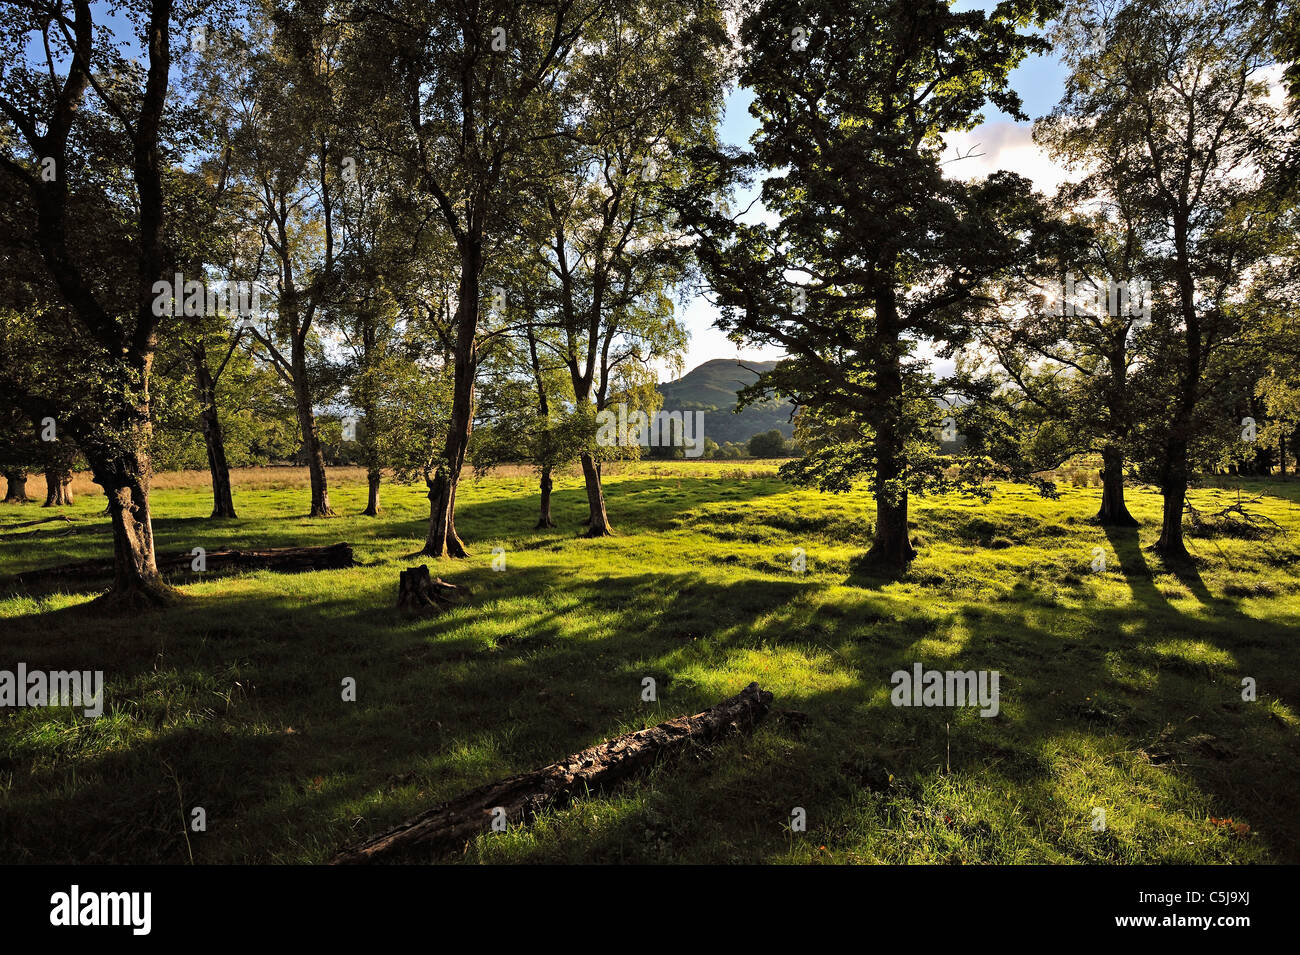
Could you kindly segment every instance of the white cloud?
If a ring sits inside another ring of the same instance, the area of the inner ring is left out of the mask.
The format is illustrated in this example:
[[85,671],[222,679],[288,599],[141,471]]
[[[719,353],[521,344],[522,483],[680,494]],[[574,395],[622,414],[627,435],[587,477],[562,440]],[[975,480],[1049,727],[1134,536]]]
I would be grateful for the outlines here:
[[1031,180],[1040,191],[1051,195],[1062,182],[1072,178],[1070,173],[1032,141],[1032,125],[1003,121],[982,123],[971,132],[950,134],[945,140],[946,175],[962,179],[982,178],[999,170],[1015,172]]

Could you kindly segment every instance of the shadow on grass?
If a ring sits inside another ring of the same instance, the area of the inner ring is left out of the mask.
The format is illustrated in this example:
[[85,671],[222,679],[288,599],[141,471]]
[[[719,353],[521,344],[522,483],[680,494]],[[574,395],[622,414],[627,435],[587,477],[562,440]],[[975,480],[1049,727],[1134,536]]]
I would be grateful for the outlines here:
[[[423,540],[427,532],[427,516],[383,512],[377,519],[354,514],[312,519],[293,515],[271,518],[211,519],[203,517],[154,517],[156,551],[167,554],[187,552],[197,545],[208,549],[301,546],[336,543],[341,538],[356,546],[381,545],[404,540]],[[536,495],[526,492],[496,499],[464,501],[457,506],[457,529],[473,557],[496,541],[511,540],[513,550],[534,550],[581,538],[588,506],[583,487],[556,489],[551,501],[558,528],[536,531]],[[96,559],[112,559],[112,527],[107,520],[96,526],[77,528],[78,540],[0,540],[0,566],[15,570],[0,577],[0,593],[43,597],[54,593],[97,593],[111,574],[54,580],[30,576],[61,565]],[[620,529],[629,534],[662,531],[674,525],[684,507],[710,500],[718,481],[708,478],[651,478],[610,481],[606,489],[607,505],[617,534]],[[786,489],[774,479],[736,482],[745,492],[742,501],[782,492]],[[169,578],[174,584],[190,581],[189,574]],[[418,548],[405,558],[420,558]]]
[[[676,686],[670,659],[706,631],[662,609],[664,591],[723,607],[737,634],[808,585],[742,582],[715,589],[686,574],[671,580],[625,577],[559,590],[549,569],[516,570],[507,589],[490,574],[471,584],[481,599],[438,616],[410,617],[391,607],[387,589],[305,603],[279,598],[195,598],[168,612],[130,623],[96,620],[72,609],[11,620],[30,643],[13,649],[34,669],[103,669],[110,684],[107,703],[132,723],[129,736],[98,752],[99,724],[70,721],[60,754],[76,758],[76,784],[51,763],[48,741],[19,734],[0,769],[24,770],[0,824],[5,861],[183,861],[189,856],[177,800],[206,808],[211,833],[223,832],[220,849],[209,850],[203,834],[190,835],[199,861],[269,860],[274,854],[326,833],[312,857],[357,838],[356,808],[380,797],[390,780],[423,766],[424,801],[436,792],[441,799],[509,769],[529,769],[544,752],[554,759],[626,730],[717,702],[709,694]],[[511,629],[511,615],[498,598],[510,591],[555,593],[553,602],[530,613],[526,628]],[[640,702],[641,678],[648,672],[658,674],[662,693],[671,693],[672,710]],[[393,824],[411,808],[401,801],[366,812],[367,828]],[[617,622],[574,624],[578,607],[615,614]],[[343,703],[339,687],[344,677],[357,679],[358,702]],[[76,635],[41,645],[38,629],[66,631],[72,624]],[[238,818],[240,835],[221,828]],[[496,631],[490,640],[464,634]]]
[[[410,617],[393,608],[396,581],[341,581],[334,593],[201,596],[151,618],[104,621],[75,608],[7,620],[4,649],[33,668],[104,669],[111,685],[106,723],[11,721],[0,773],[13,775],[0,826],[0,861],[211,862],[322,861],[337,849],[489,779],[542,765],[622,732],[708,706],[754,679],[777,693],[776,707],[807,712],[806,726],[774,715],[750,738],[725,741],[627,788],[628,800],[644,800],[603,827],[523,850],[538,858],[596,861],[758,861],[783,857],[792,806],[808,808],[811,837],[834,849],[903,830],[921,833],[924,849],[878,844],[876,855],[1007,862],[992,835],[1000,826],[1038,831],[1064,859],[1113,862],[1125,857],[1113,833],[1091,833],[1079,781],[1063,779],[1050,753],[1083,745],[1157,764],[1150,777],[1114,784],[1140,801],[1148,785],[1185,786],[1214,814],[1250,820],[1268,859],[1300,861],[1300,833],[1290,805],[1299,753],[1294,729],[1240,701],[1239,676],[1260,674],[1262,688],[1294,711],[1300,698],[1292,653],[1297,630],[1247,618],[1233,600],[1212,597],[1199,577],[1183,584],[1202,599],[1203,615],[1183,614],[1160,593],[1134,533],[1119,531],[1111,537],[1134,601],[1067,611],[1025,590],[1021,603],[934,608],[867,590],[845,603],[824,599],[827,585],[810,579],[716,580],[691,572],[575,580],[560,565],[493,573],[481,567],[439,567],[475,592],[467,603],[432,617]],[[986,721],[967,711],[890,706],[890,674],[916,661],[938,669],[997,669],[1002,675],[1003,713]],[[963,783],[1009,794],[991,810],[953,811],[943,799]],[[523,511],[509,502],[466,507],[482,526],[515,521]],[[186,835],[183,822],[194,805],[207,810],[209,831]],[[660,703],[640,702],[643,677],[656,678]],[[356,679],[357,702],[341,700],[345,678]],[[1129,770],[1106,760],[1099,768],[1122,776]],[[1159,861],[1184,861],[1167,844]]]

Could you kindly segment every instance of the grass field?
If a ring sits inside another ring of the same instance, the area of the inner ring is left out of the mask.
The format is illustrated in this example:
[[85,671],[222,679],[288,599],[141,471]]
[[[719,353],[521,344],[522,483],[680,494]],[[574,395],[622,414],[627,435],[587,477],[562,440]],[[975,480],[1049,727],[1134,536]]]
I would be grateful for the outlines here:
[[[1000,486],[989,504],[960,497],[919,499],[913,510],[922,557],[897,581],[860,577],[851,561],[867,547],[874,513],[865,491],[834,497],[783,485],[772,462],[652,462],[619,467],[606,483],[614,539],[577,539],[586,501],[577,475],[557,481],[554,531],[536,532],[536,480],[521,469],[463,485],[457,524],[474,556],[433,570],[472,589],[472,599],[438,616],[411,619],[394,608],[398,570],[418,562],[428,504],[419,487],[385,486],[381,518],[363,518],[365,482],[356,470],[332,473],[335,520],[306,520],[305,471],[237,472],[238,521],[212,522],[205,475],[159,476],[153,503],[159,550],[351,541],[361,567],[296,575],[266,572],[185,582],[182,605],[148,617],[111,620],[86,607],[95,592],[47,592],[12,581],[21,571],[112,554],[102,495],[82,493],[65,523],[16,526],[51,514],[34,505],[0,508],[0,668],[105,670],[106,715],[94,721],[68,709],[0,709],[0,862],[322,862],[337,849],[490,779],[541,765],[616,734],[706,707],[755,680],[775,694],[775,711],[749,738],[734,738],[506,833],[481,836],[460,858],[469,862],[684,862],[1211,863],[1300,862],[1300,821],[1295,810],[1300,761],[1300,482],[1246,483],[1252,508],[1285,528],[1264,538],[1193,536],[1196,568],[1170,572],[1150,553],[1161,500],[1150,487],[1129,490],[1140,531],[1105,531],[1091,522],[1100,490],[1065,483],[1056,502],[1017,486]],[[1000,671],[1001,713],[891,706],[890,673],[921,661],[927,668]],[[1212,511],[1236,499],[1230,487],[1193,490],[1195,506]],[[657,679],[658,703],[641,702],[643,677]],[[206,810],[207,832],[189,832],[192,807]],[[793,808],[806,809],[807,832],[790,831]],[[343,678],[357,680],[357,702],[342,702]],[[806,550],[807,572],[792,571],[792,548]],[[1243,701],[1242,678],[1257,680],[1258,700]],[[491,568],[496,547],[505,548],[506,570]],[[1105,809],[1105,830],[1094,830],[1094,808]],[[1091,569],[1099,547],[1107,569]]]

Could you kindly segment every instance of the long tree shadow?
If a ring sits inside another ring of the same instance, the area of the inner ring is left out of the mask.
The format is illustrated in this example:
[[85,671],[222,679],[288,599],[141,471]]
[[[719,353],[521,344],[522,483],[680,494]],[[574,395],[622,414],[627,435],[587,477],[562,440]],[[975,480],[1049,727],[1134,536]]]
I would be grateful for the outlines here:
[[[4,771],[14,779],[0,821],[0,844],[11,861],[202,861],[322,861],[335,850],[487,780],[541,765],[624,731],[705,707],[756,678],[804,719],[774,714],[752,738],[727,741],[628,788],[626,807],[606,829],[570,833],[567,855],[598,860],[782,858],[792,806],[808,808],[813,835],[831,846],[866,839],[861,823],[923,831],[930,847],[956,846],[974,861],[1002,861],[986,829],[997,820],[954,816],[938,798],[954,784],[980,785],[1009,821],[1030,831],[1076,826],[1078,834],[1044,837],[1067,859],[1118,861],[1117,836],[1088,835],[1084,808],[1054,754],[1065,748],[1105,751],[1112,788],[1139,802],[1171,777],[1193,789],[1214,814],[1250,820],[1271,859],[1300,860],[1300,832],[1287,808],[1300,752],[1293,727],[1240,700],[1238,676],[1272,673],[1267,692],[1295,712],[1295,665],[1288,656],[1296,628],[1246,621],[1233,601],[1202,599],[1204,616],[1183,614],[1162,596],[1132,534],[1111,537],[1134,601],[1080,609],[966,602],[954,610],[864,591],[843,605],[820,597],[830,584],[803,578],[712,579],[709,571],[571,578],[563,561],[496,574],[479,566],[459,574],[475,597],[443,614],[410,617],[394,609],[391,582],[352,579],[332,592],[199,597],[151,619],[99,620],[68,610],[9,619],[3,645],[31,668],[103,668],[110,682],[110,723],[54,725],[29,712],[8,724]],[[915,662],[943,669],[1000,670],[1004,683],[1000,717],[890,705],[890,674]],[[205,807],[210,831],[186,836],[183,809]],[[512,504],[479,513],[484,522],[518,517]],[[657,701],[642,701],[644,678],[656,680]],[[343,697],[348,679],[355,680],[355,703]],[[1084,615],[1088,627],[1055,627]]]
[[[201,861],[267,860],[286,831],[314,859],[356,836],[358,806],[370,825],[389,825],[436,795],[447,796],[484,779],[553,759],[621,731],[715,702],[708,691],[677,683],[675,660],[708,629],[699,622],[721,605],[734,637],[809,585],[739,582],[717,588],[687,574],[667,581],[628,576],[559,591],[553,569],[516,570],[510,590],[556,594],[551,606],[538,607],[521,620],[495,598],[428,618],[405,616],[392,608],[385,588],[305,604],[285,597],[199,599],[130,629],[125,641],[120,623],[80,619],[77,637],[41,646],[37,628],[68,611],[17,620],[26,646],[9,645],[34,669],[105,669],[110,710],[127,714],[133,732],[106,752],[73,747],[78,783],[69,789],[65,770],[33,736],[9,747],[7,768],[24,780],[12,794],[3,830],[11,861],[181,861],[189,850]],[[176,816],[178,792],[216,819],[238,820],[237,839],[186,838]],[[663,612],[663,592],[698,597],[704,605],[686,618]],[[654,673],[673,708],[647,706],[640,699],[641,679]],[[598,607],[614,619],[583,625],[574,612]],[[135,828],[133,838],[102,842],[103,831],[118,832],[125,816]],[[338,688],[349,676],[357,682],[357,702],[344,702]],[[225,711],[213,712],[207,698],[225,700]]]

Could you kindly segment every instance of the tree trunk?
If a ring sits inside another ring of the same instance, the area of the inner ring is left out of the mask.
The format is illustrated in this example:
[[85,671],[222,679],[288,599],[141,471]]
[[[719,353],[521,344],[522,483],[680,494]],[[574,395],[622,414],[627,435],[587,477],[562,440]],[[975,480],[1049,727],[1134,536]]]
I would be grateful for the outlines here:
[[896,568],[906,568],[918,554],[910,542],[908,522],[908,495],[906,489],[902,487],[894,495],[878,490],[876,494],[876,526],[871,547],[866,556],[866,562]]
[[774,697],[753,682],[740,693],[697,714],[673,719],[649,728],[619,736],[553,764],[482,786],[428,811],[395,828],[339,852],[332,861],[335,865],[389,861],[415,851],[427,858],[462,849],[475,835],[492,829],[494,821],[517,826],[525,823],[548,807],[562,804],[573,797],[605,789],[668,757],[680,754],[734,732],[749,732],[766,714]]
[[584,476],[589,506],[589,514],[586,522],[589,526],[585,536],[592,538],[612,536],[613,532],[607,515],[602,483],[600,466],[589,453],[583,453],[580,458]]
[[307,378],[305,357],[298,354],[295,346],[293,383],[300,429],[309,472],[311,489],[311,508],[308,517],[334,517],[335,513],[330,506],[324,457],[316,426],[312,402],[311,390]]
[[1190,559],[1183,537],[1182,523],[1188,484],[1188,450],[1202,377],[1201,328],[1195,298],[1195,284],[1188,247],[1189,226],[1186,216],[1174,216],[1175,271],[1179,295],[1179,305],[1184,324],[1184,354],[1174,415],[1170,424],[1160,476],[1163,501],[1161,535],[1154,548],[1166,561],[1181,561]]
[[[539,419],[548,423],[548,429],[542,433],[541,461],[551,461],[551,437],[549,429],[549,400],[537,348],[536,338],[530,315],[526,331],[534,383],[537,390]],[[534,529],[547,529],[556,527],[551,514],[551,496],[553,488],[551,464],[543,464],[541,468],[540,487],[540,504],[539,519]]]
[[1099,523],[1104,526],[1125,527],[1135,527],[1140,525],[1126,508],[1123,470],[1124,460],[1122,448],[1109,444],[1103,447],[1102,490],[1101,506],[1096,516]]
[[[204,556],[204,573],[240,570],[264,569],[287,573],[349,568],[356,565],[351,546],[346,542],[339,542],[332,545],[255,549],[251,550],[223,549],[209,551]],[[191,550],[163,558],[168,569],[183,572],[195,571],[193,563],[195,556]]]
[[1281,479],[1285,480],[1287,476],[1287,451],[1286,438],[1284,434],[1279,434],[1278,445],[1279,474]]
[[196,355],[196,373],[200,402],[200,424],[205,443],[210,471],[214,503],[210,518],[236,518],[228,463],[224,446],[224,433],[219,420],[214,381],[208,368],[205,354],[200,347]]
[[72,479],[72,474],[70,470],[54,467],[47,467],[44,472],[47,489],[47,495],[43,507],[51,507],[72,505],[74,501],[70,486]]
[[368,487],[368,494],[367,505],[362,516],[378,516],[380,512],[379,495],[381,479],[381,472],[379,468],[371,467],[367,471]]
[[903,383],[901,363],[901,347],[897,325],[896,305],[892,291],[886,291],[877,302],[877,335],[875,357],[877,408],[875,427],[876,472],[875,479],[876,523],[872,545],[866,556],[866,563],[904,570],[917,555],[910,541],[908,522],[908,493],[902,431],[903,401]]
[[431,516],[429,533],[422,553],[429,556],[461,558],[469,556],[455,529],[454,516],[456,485],[449,477],[446,469],[440,469],[426,482],[429,489],[428,496],[431,508]]
[[462,240],[459,294],[457,306],[457,336],[454,353],[453,400],[443,460],[428,480],[430,507],[429,529],[423,554],[433,557],[465,558],[469,556],[455,529],[455,499],[473,423],[474,386],[477,367],[476,346],[482,256],[480,242],[467,238]]
[[114,536],[114,580],[112,589],[98,598],[98,602],[115,609],[137,610],[163,606],[173,603],[180,594],[163,582],[156,564],[149,497],[150,470],[147,457],[141,453],[120,453],[106,459],[90,458],[94,480],[105,490]]
[[1166,461],[1161,479],[1161,490],[1163,499],[1161,535],[1153,548],[1167,560],[1186,560],[1191,558],[1186,548],[1183,535],[1183,515],[1186,503],[1187,485],[1187,445],[1172,439],[1166,450]]
[[552,471],[551,467],[543,467],[540,482],[540,514],[535,529],[547,529],[556,527],[551,514],[551,497],[553,488]]
[[6,491],[3,503],[11,504],[26,504],[29,500],[26,493],[26,481],[27,475],[25,471],[18,469],[12,469],[4,472],[4,476],[6,480]]

